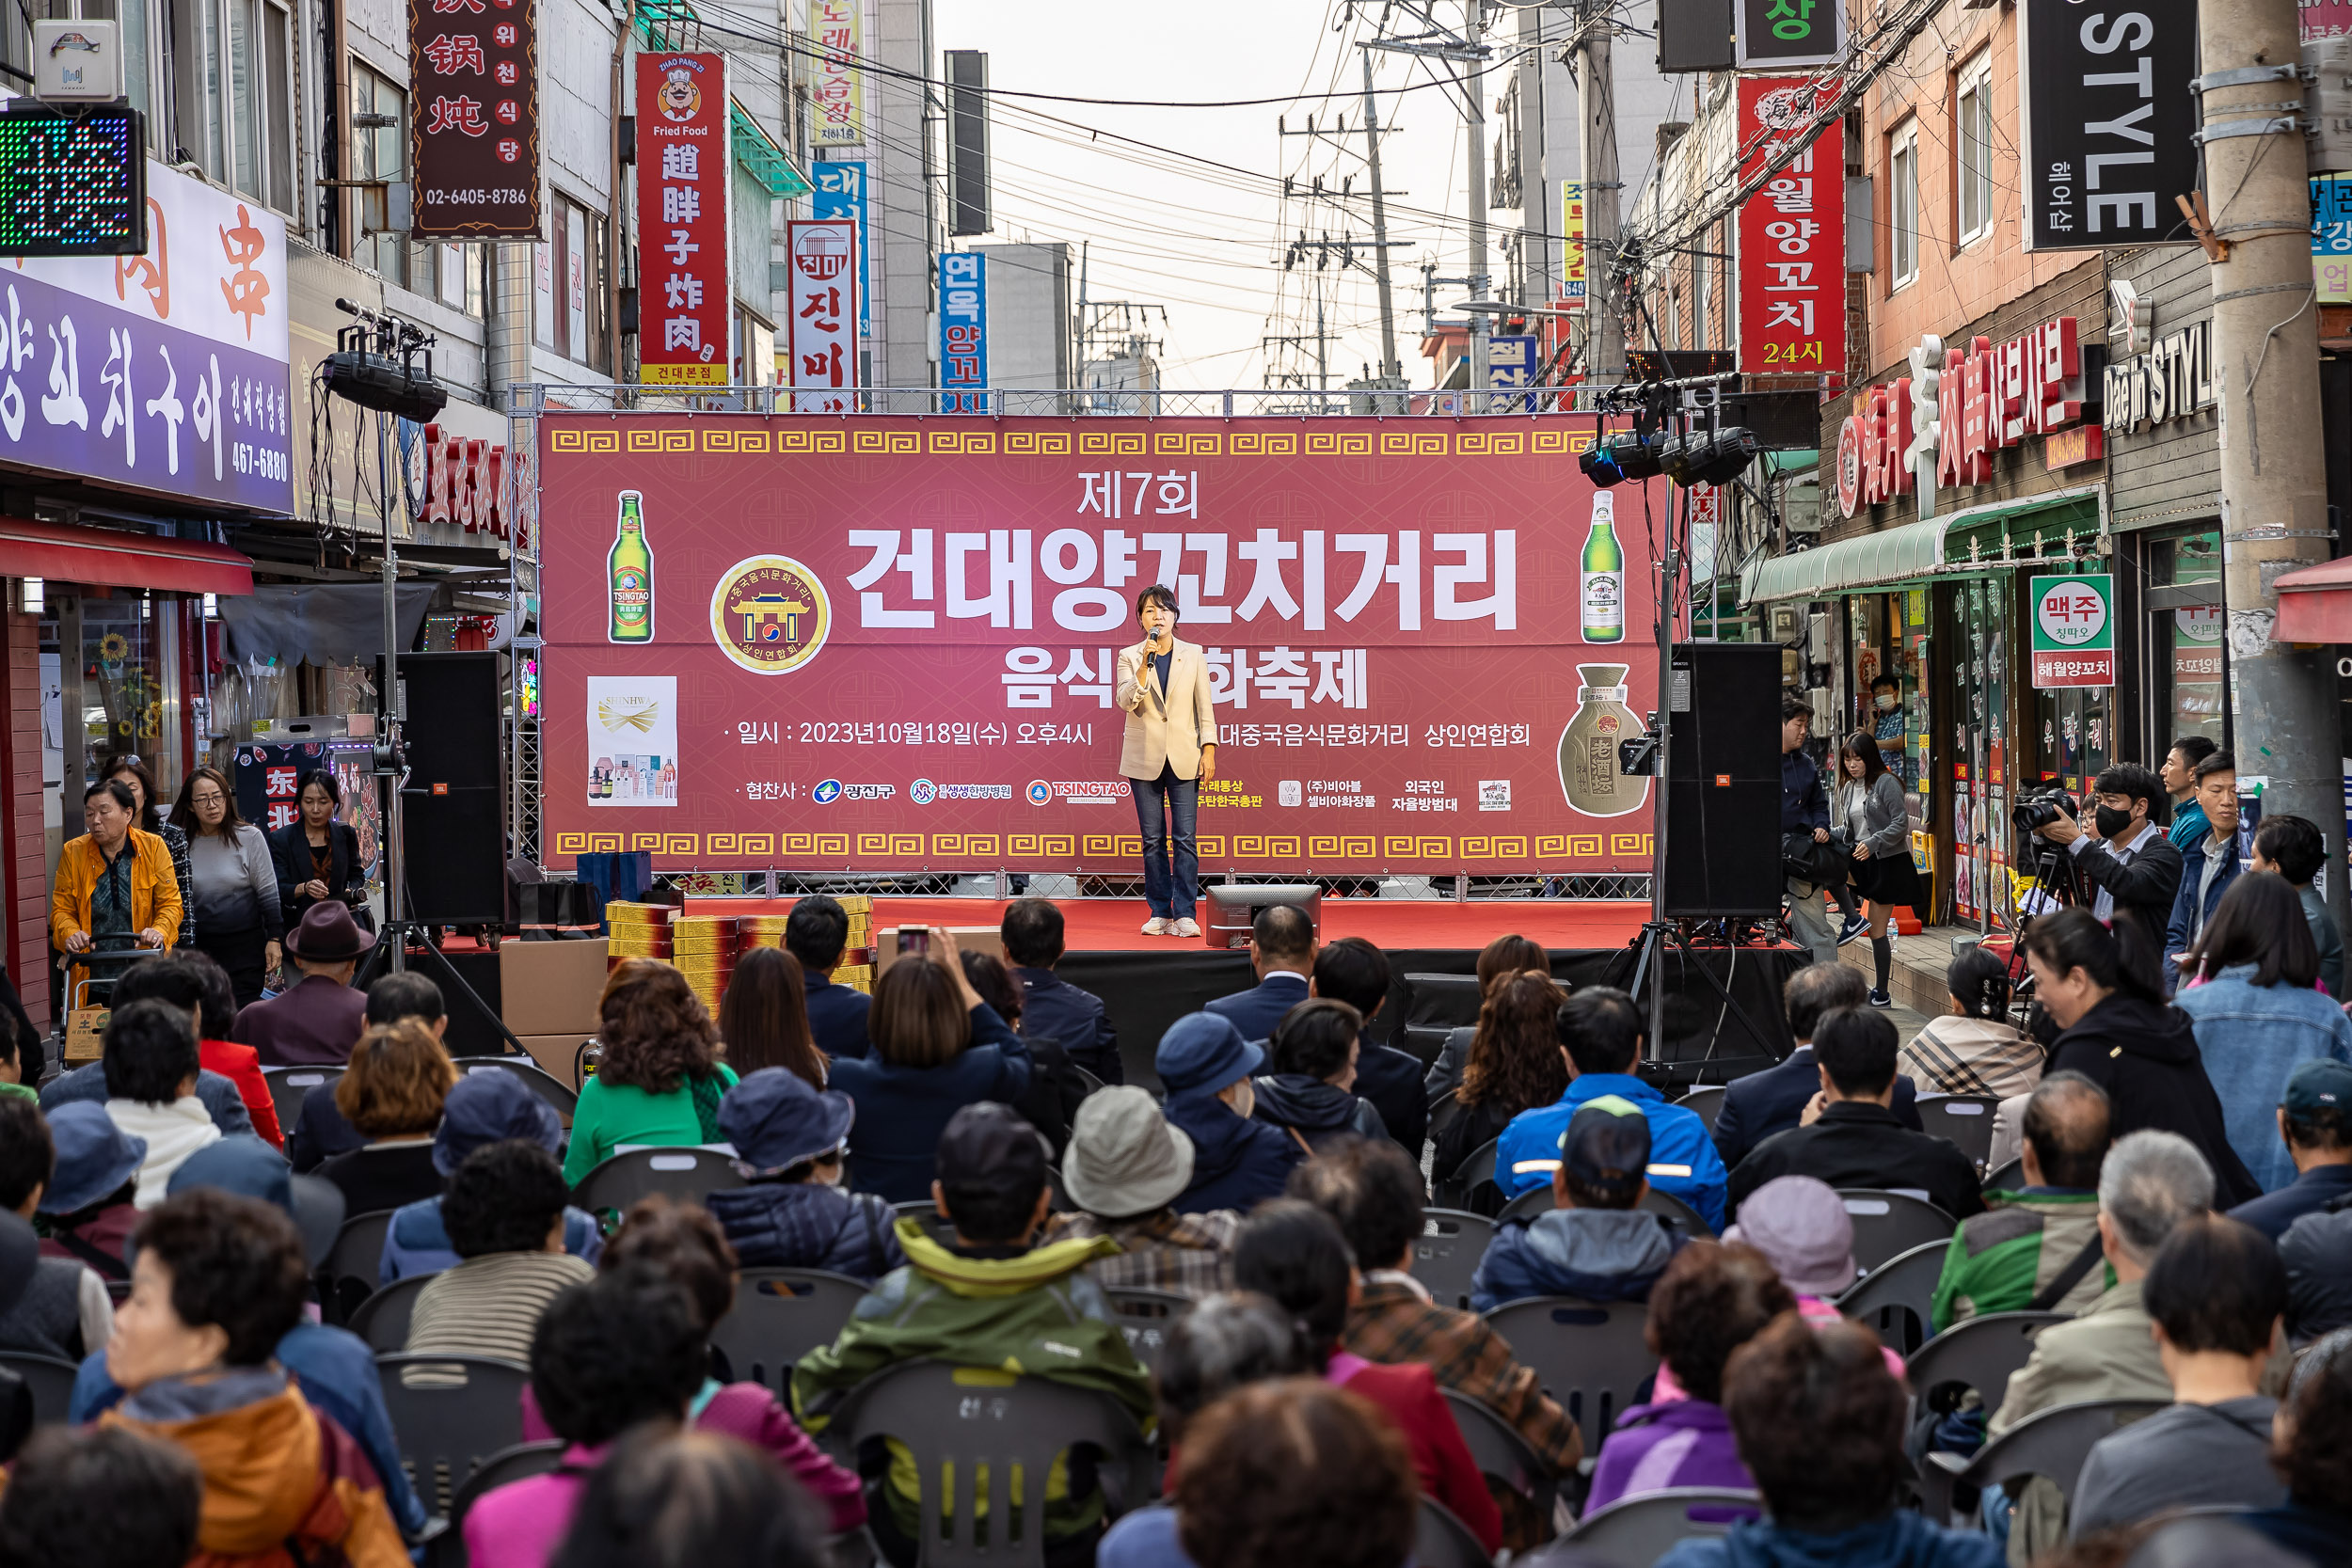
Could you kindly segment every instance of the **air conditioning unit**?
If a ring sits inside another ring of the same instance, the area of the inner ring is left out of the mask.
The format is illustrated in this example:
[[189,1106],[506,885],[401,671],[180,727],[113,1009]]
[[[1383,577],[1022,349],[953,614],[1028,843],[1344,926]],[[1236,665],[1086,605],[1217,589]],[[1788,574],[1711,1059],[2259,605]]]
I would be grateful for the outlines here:
[[1818,537],[1822,528],[1820,483],[1818,471],[1792,478],[1783,488],[1780,502],[1783,522],[1791,534]]

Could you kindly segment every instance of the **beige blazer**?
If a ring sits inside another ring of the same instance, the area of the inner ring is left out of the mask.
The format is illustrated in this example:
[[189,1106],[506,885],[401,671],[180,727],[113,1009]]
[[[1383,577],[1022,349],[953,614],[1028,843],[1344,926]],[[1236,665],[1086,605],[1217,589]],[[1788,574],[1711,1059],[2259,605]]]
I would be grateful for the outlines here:
[[1141,641],[1119,652],[1116,700],[1127,713],[1120,769],[1122,776],[1137,780],[1157,780],[1166,765],[1181,779],[1198,778],[1202,746],[1216,744],[1216,733],[1213,698],[1201,647],[1180,640],[1174,641],[1167,691],[1160,690],[1156,671],[1146,664],[1145,643]]

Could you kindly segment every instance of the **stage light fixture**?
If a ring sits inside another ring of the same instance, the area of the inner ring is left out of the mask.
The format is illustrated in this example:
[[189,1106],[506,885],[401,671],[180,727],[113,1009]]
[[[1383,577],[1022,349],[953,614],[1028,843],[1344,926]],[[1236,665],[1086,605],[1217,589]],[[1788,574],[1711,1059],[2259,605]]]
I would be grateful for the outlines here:
[[1723,484],[1736,478],[1761,452],[1761,446],[1753,433],[1742,427],[1731,427],[1713,433],[1692,431],[1668,439],[1660,451],[1663,469],[1677,485]]
[[1661,474],[1661,442],[1655,437],[1645,439],[1635,432],[1620,432],[1597,443],[1579,459],[1581,470],[1597,484],[1612,485],[1621,482],[1642,482]]

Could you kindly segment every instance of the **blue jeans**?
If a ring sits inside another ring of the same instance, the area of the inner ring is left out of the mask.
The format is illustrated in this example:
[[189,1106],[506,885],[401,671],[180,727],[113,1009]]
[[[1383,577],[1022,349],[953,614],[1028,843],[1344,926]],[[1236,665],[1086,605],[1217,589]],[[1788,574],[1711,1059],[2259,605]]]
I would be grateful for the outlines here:
[[[1164,919],[1195,918],[1200,896],[1195,835],[1198,779],[1180,779],[1165,764],[1161,775],[1152,781],[1130,780],[1143,847],[1145,895],[1152,916]],[[1173,840],[1173,888],[1170,876],[1169,846]]]

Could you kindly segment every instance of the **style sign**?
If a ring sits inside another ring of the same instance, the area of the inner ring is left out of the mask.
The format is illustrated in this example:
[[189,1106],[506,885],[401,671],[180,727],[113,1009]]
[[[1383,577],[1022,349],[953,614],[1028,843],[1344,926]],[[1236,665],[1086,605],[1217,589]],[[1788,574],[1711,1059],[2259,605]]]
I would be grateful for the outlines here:
[[538,72],[533,0],[408,0],[410,179],[413,201],[412,234],[418,238],[541,238]]
[[984,389],[989,382],[986,256],[974,252],[949,253],[938,257],[941,412],[986,413],[989,400]]
[[1800,139],[1802,150],[1740,205],[1738,220],[1739,367],[1751,374],[1843,373],[1847,356],[1843,119],[1832,114],[1817,132],[1810,129],[1836,97],[1836,86],[1803,77],[1740,77],[1738,81],[1737,143],[1748,152],[1742,166],[1743,182]]
[[1740,0],[1737,33],[1737,60],[1741,69],[1828,64],[1839,58],[1845,40],[1845,7],[1837,0]]
[[2196,97],[2179,87],[2198,74],[2198,13],[2195,0],[2151,0],[2121,13],[2055,0],[2022,0],[2020,30],[2021,137],[2019,163],[2027,251],[2119,247],[2193,241],[2172,198],[2200,185]]
[[641,379],[650,385],[724,387],[729,380],[732,284],[730,257],[731,129],[725,56],[713,51],[639,54],[634,96],[638,129],[638,222],[641,240]]
[[859,384],[856,330],[859,268],[855,263],[862,235],[854,219],[787,221],[789,340],[792,386],[796,387],[795,407],[803,414],[850,412],[855,400],[850,395]]
[[2039,689],[2113,687],[2116,668],[2112,576],[2101,574],[2035,578],[2030,578],[2032,688]]
[[[812,180],[811,216],[818,219],[848,218],[858,223],[860,235],[866,233],[868,214],[867,165],[863,161],[816,162],[809,166]],[[870,292],[868,285],[868,247],[861,244],[857,257],[858,298],[858,332],[861,339],[871,337]]]
[[865,141],[864,74],[858,64],[863,49],[863,0],[812,0],[809,8],[810,35],[819,51],[810,94],[816,117],[810,135],[812,142],[820,147],[861,146]]

